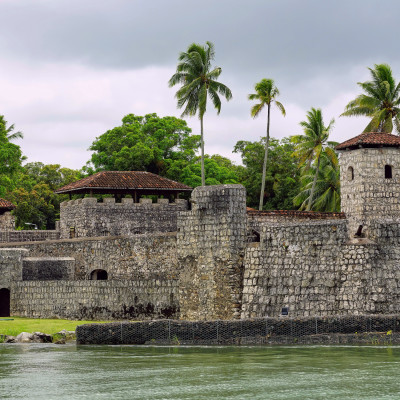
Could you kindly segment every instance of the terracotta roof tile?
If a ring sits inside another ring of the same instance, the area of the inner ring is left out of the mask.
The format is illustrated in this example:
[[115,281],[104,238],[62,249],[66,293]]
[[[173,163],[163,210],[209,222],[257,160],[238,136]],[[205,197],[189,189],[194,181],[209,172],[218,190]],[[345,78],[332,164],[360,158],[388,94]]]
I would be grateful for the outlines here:
[[103,171],[69,184],[56,190],[55,193],[64,193],[82,191],[93,189],[112,190],[155,190],[190,191],[193,189],[188,186],[152,173],[143,171]]
[[11,202],[4,199],[0,198],[0,209],[6,209],[11,210],[16,208],[16,206],[12,203]]
[[346,150],[355,149],[361,147],[396,147],[400,147],[400,137],[393,134],[373,132],[369,132],[367,133],[363,133],[340,144],[336,146],[336,150]]
[[282,217],[298,219],[346,219],[345,213],[339,212],[322,212],[308,211],[286,210],[274,210],[268,211],[248,210],[247,213],[250,216]]

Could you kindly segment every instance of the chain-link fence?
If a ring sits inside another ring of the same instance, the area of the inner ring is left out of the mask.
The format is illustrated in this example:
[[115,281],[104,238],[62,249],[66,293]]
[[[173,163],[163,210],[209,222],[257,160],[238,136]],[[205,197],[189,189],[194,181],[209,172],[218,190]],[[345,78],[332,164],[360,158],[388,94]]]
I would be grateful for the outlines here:
[[358,342],[371,343],[385,343],[400,339],[400,315],[372,315],[370,316],[344,316],[324,317],[290,318],[289,317],[240,320],[190,321],[164,320],[140,322],[117,322],[105,324],[98,324],[84,325],[77,327],[77,344],[188,344],[205,345],[216,344],[229,345],[252,344],[285,343],[354,343]]

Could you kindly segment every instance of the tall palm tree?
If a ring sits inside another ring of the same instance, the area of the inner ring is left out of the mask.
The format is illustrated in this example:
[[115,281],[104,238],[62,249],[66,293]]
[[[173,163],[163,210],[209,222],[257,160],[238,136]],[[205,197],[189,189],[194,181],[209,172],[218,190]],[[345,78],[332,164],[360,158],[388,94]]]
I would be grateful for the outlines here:
[[357,84],[367,93],[361,94],[347,104],[345,111],[341,116],[366,116],[372,118],[364,130],[364,132],[380,132],[391,133],[393,129],[393,123],[398,134],[400,134],[400,121],[399,117],[400,109],[400,83],[396,84],[390,66],[386,64],[375,64],[374,68],[369,68],[373,80]]
[[0,133],[4,134],[8,141],[11,141],[15,139],[22,138],[23,138],[23,133],[19,131],[11,133],[14,129],[14,124],[10,125],[7,129],[7,121],[5,120],[3,115],[0,115]]
[[[315,190],[312,207],[314,211],[336,212],[340,212],[340,174],[337,155],[332,147],[327,147],[321,154],[321,159],[319,172],[315,187]],[[316,171],[316,167],[315,164],[308,168],[303,167],[302,176],[301,175],[302,190],[293,200],[294,205],[300,206],[300,210],[306,209],[310,199],[310,195]]]
[[202,186],[205,186],[204,157],[204,145],[203,120],[206,109],[208,95],[210,98],[219,115],[221,108],[221,101],[219,94],[223,96],[229,101],[232,97],[231,90],[217,80],[223,70],[219,67],[212,68],[211,64],[215,56],[215,52],[213,43],[207,41],[205,46],[193,43],[189,46],[186,52],[180,53],[176,73],[170,78],[169,83],[170,87],[180,83],[182,86],[176,93],[176,97],[178,101],[178,108],[185,106],[182,117],[186,115],[193,116],[198,112],[200,121],[201,137],[201,178]]
[[256,100],[258,103],[254,105],[251,109],[251,115],[253,118],[257,117],[265,106],[267,106],[268,115],[267,118],[267,132],[265,148],[263,167],[262,179],[260,196],[259,205],[259,210],[262,210],[264,197],[266,173],[267,164],[268,158],[270,122],[270,115],[271,105],[275,100],[275,103],[278,108],[285,117],[286,113],[284,106],[280,102],[275,99],[279,94],[279,90],[275,85],[273,79],[262,79],[259,83],[255,84],[255,89],[256,93],[247,95],[249,100]]
[[333,129],[334,119],[331,120],[328,126],[324,125],[322,113],[321,109],[310,108],[312,109],[307,113],[307,121],[300,122],[300,124],[303,128],[304,134],[293,136],[292,140],[296,145],[295,154],[300,158],[300,165],[305,165],[307,162],[307,168],[310,168],[312,162],[316,161],[316,168],[307,207],[307,211],[309,211],[313,203],[315,189],[320,167],[321,155],[326,146],[331,144],[328,140],[330,132]]

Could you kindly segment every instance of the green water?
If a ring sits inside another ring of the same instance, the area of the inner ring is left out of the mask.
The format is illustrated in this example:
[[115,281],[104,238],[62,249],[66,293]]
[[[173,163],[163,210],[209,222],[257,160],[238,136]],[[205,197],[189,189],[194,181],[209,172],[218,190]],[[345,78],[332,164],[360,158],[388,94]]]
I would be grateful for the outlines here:
[[400,347],[201,347],[169,347],[91,346],[77,347],[73,345],[60,346],[54,345],[4,345],[0,346],[0,399],[7,399],[207,399],[364,399],[400,399]]

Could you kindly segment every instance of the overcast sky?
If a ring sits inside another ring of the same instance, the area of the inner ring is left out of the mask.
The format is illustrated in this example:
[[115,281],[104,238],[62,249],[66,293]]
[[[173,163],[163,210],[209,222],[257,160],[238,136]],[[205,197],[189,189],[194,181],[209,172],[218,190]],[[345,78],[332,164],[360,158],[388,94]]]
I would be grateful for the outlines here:
[[[216,51],[215,66],[223,67],[220,81],[232,89],[233,100],[223,103],[221,113],[217,116],[210,103],[205,118],[205,138],[206,154],[221,154],[239,162],[240,158],[231,151],[238,140],[256,140],[265,135],[266,111],[254,120],[250,117],[251,102],[246,99],[261,78],[273,78],[281,93],[279,99],[285,106],[288,115],[284,119],[275,108],[271,117],[271,136],[278,138],[301,133],[299,123],[311,107],[322,107],[325,123],[334,117],[336,122],[331,139],[340,142],[361,133],[366,124],[366,119],[339,117],[346,104],[360,92],[357,82],[369,79],[368,67],[381,63],[390,63],[396,78],[400,80],[399,32],[400,0],[337,0],[333,1],[309,0],[204,0],[200,2],[188,0],[0,0],[0,114],[24,133],[24,139],[17,141],[30,162],[57,163],[70,168],[80,168],[91,158],[88,148],[96,137],[120,124],[122,117],[130,112],[139,115],[156,112],[159,116],[180,115],[174,96],[177,87],[168,88],[168,80],[174,72],[179,52],[186,50],[190,43],[214,42]],[[199,120],[191,117],[188,122],[194,133],[199,133]]]

